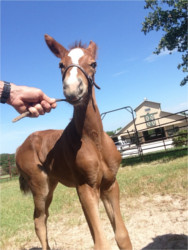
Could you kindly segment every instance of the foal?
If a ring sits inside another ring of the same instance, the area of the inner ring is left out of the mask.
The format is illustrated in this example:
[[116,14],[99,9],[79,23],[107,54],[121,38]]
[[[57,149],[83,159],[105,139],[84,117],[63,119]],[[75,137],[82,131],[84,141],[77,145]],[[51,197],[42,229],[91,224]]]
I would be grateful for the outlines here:
[[128,233],[124,225],[120,211],[119,200],[119,189],[116,177],[117,172],[121,161],[121,157],[110,137],[104,132],[100,115],[96,102],[94,90],[94,86],[98,87],[94,81],[94,77],[96,65],[96,56],[97,46],[92,40],[87,48],[78,46],[68,51],[50,36],[45,35],[45,39],[48,46],[55,55],[61,59],[59,66],[60,66],[63,80],[63,90],[67,101],[74,106],[74,113],[73,118],[65,130],[53,130],[39,131],[31,134],[17,150],[16,161],[20,174],[20,186],[23,192],[31,191],[33,195],[35,209],[34,214],[35,231],[41,243],[43,250],[50,249],[47,237],[47,227],[48,209],[52,200],[54,190],[59,182],[69,187],[75,187],[93,239],[95,250],[109,250],[110,247],[105,237],[101,224],[98,207],[100,197],[103,201],[105,208],[115,233],[115,238],[120,249],[124,250],[128,250],[132,249]]

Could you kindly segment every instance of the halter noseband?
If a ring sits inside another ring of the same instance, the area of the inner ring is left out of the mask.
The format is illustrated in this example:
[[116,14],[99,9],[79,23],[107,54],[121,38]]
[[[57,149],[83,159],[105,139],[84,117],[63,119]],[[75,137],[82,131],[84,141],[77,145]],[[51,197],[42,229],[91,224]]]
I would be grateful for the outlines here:
[[67,66],[64,71],[63,74],[63,75],[62,79],[64,80],[66,74],[69,68],[74,67],[76,67],[80,69],[85,76],[88,81],[88,83],[91,85],[89,86],[93,86],[94,85],[97,89],[101,89],[100,88],[96,83],[95,84],[94,77],[88,76],[84,69],[80,66],[76,64],[72,64],[68,66]]
[[[93,85],[98,89],[100,89],[100,87],[95,83],[94,78],[95,77],[91,77],[87,75],[87,74],[82,67],[76,64],[72,64],[70,65],[66,68],[65,68],[62,78],[62,80],[64,80],[67,70],[72,67],[76,67],[80,69],[85,76],[88,81],[90,87],[94,86]],[[23,113],[14,119],[13,120],[12,122],[15,122],[21,119],[30,115],[31,113],[28,111],[27,111]],[[67,102],[69,101],[66,99],[56,99],[56,102],[64,101]],[[92,97],[92,103],[95,110],[95,106],[93,100],[93,99]]]

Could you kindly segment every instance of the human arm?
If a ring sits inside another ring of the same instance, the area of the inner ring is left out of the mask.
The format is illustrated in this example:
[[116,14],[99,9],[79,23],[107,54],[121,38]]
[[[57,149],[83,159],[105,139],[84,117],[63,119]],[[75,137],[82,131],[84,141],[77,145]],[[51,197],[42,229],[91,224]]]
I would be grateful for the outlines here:
[[[10,95],[6,103],[14,107],[19,113],[23,113],[29,110],[31,114],[30,117],[38,117],[39,115],[43,115],[46,112],[50,112],[52,108],[56,108],[56,102],[54,98],[50,98],[45,94],[40,89],[31,87],[23,86],[19,86],[12,83],[10,83],[11,88],[10,91]],[[0,96],[2,96],[2,94],[4,83],[3,81],[0,81]]]

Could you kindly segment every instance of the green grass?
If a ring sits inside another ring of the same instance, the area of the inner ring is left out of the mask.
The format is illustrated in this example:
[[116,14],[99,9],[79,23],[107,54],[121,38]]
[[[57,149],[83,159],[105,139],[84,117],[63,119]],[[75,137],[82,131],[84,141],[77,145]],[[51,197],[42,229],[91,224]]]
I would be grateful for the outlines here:
[[188,178],[188,170],[187,166],[188,160],[187,155],[170,161],[161,162],[162,160],[158,161],[154,161],[149,163],[143,163],[136,166],[129,166],[120,169],[118,175],[118,179],[121,190],[123,194],[129,197],[144,195],[149,195],[157,193],[164,194],[173,194],[171,195],[179,194],[185,196],[187,195],[188,181],[187,176]]
[[138,156],[128,157],[122,160],[122,166],[133,165],[131,166],[136,165],[142,163],[148,163],[154,161],[167,162],[171,160],[173,160],[180,157],[188,155],[188,146],[185,147],[173,148],[172,149],[164,150],[156,152],[145,154],[142,156]]
[[0,183],[6,182],[14,180],[18,180],[19,178],[18,174],[17,176],[12,176],[12,178],[10,178],[10,175],[5,175],[7,176],[2,175],[4,176],[0,178]]
[[[22,194],[19,188],[19,184],[18,179],[1,183],[0,184],[0,195],[1,199],[0,206],[0,233],[1,237],[0,246],[0,250],[3,245],[7,245],[8,239],[16,235],[20,236],[16,240],[20,242],[25,241],[24,237],[24,231],[31,231],[31,235],[27,236],[31,238],[34,234],[33,217],[33,210],[34,208],[32,194],[26,195]],[[53,201],[50,207],[50,220],[59,220],[56,215],[62,212],[66,214],[72,213],[76,213],[79,205],[78,200],[75,189],[71,189],[59,184],[54,192],[54,196]]]
[[[121,197],[126,195],[126,198],[138,197],[141,195],[145,195],[149,196],[157,193],[162,194],[179,195],[186,197],[187,193],[188,183],[187,176],[188,172],[187,165],[187,155],[173,160],[165,161],[155,161],[148,163],[139,164],[134,167],[130,165],[120,169],[117,177],[120,187]],[[28,241],[34,237],[33,214],[33,200],[31,195],[24,196],[19,189],[19,184],[17,179],[1,183],[0,184],[1,197],[0,210],[0,232],[1,238],[0,249],[9,244],[11,244],[12,238],[14,238],[14,245],[18,244],[19,245],[25,241]],[[62,185],[58,185],[54,193],[54,198],[50,208],[50,221],[57,221],[60,215],[69,217],[66,223],[72,224],[79,223],[78,215],[81,210],[77,195],[75,189],[67,188]],[[70,219],[74,217],[74,221]],[[27,235],[23,233],[27,231]]]
[[1,207],[0,220],[1,226],[0,230],[1,238],[1,244],[5,244],[7,238],[15,235],[18,231],[22,229],[22,228],[24,224],[25,230],[27,230],[31,228],[32,220],[31,222],[32,217],[33,203],[31,197],[23,197],[19,190],[18,180],[12,180],[14,181],[10,181],[2,183],[1,182],[0,188],[1,186]]

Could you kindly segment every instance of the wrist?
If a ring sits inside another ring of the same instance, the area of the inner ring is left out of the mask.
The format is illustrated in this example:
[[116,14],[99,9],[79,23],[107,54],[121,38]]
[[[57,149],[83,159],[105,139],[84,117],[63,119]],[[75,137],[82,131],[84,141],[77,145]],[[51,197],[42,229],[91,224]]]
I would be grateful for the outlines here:
[[7,101],[7,104],[13,105],[14,101],[17,97],[19,94],[19,86],[16,85],[12,83],[10,83],[11,87],[10,91],[10,95]]
[[4,104],[7,103],[8,99],[10,98],[11,86],[10,82],[3,81],[4,84],[1,84],[0,95],[0,102]]

